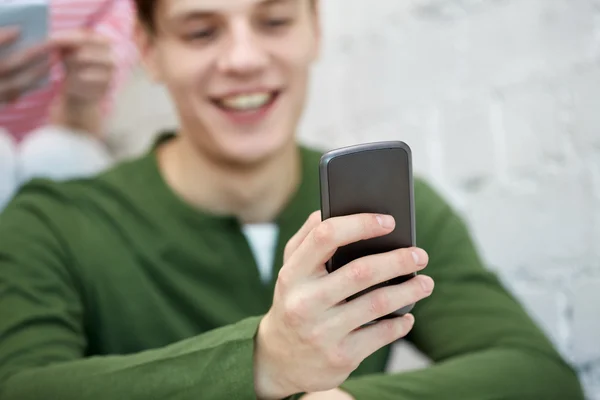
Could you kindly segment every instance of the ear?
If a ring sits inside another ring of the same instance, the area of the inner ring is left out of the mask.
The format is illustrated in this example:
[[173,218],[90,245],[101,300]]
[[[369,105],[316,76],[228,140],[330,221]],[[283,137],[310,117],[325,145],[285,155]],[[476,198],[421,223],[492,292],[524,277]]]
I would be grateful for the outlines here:
[[159,64],[157,59],[156,42],[156,34],[148,27],[139,21],[138,20],[135,27],[134,36],[140,59],[145,71],[154,82],[159,83],[162,81],[162,77],[160,73]]

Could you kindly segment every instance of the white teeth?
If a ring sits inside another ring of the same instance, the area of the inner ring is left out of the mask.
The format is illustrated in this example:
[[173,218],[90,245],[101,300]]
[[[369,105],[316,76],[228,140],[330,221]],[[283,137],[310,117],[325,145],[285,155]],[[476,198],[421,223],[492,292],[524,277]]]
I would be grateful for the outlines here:
[[251,94],[228,97],[221,100],[220,103],[224,106],[228,108],[240,111],[246,111],[258,109],[262,107],[268,103],[272,99],[272,94],[268,93],[254,93],[256,94]]

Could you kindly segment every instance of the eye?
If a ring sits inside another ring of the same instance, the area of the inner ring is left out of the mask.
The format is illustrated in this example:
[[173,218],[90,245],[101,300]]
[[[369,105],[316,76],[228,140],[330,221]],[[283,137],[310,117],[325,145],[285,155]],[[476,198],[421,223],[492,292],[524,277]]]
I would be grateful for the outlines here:
[[185,40],[190,41],[208,41],[213,39],[217,36],[218,32],[216,28],[211,28],[209,29],[205,29],[192,31],[184,35]]
[[293,22],[293,20],[289,18],[273,18],[271,19],[267,19],[263,21],[263,25],[268,28],[276,28],[285,27],[291,25]]

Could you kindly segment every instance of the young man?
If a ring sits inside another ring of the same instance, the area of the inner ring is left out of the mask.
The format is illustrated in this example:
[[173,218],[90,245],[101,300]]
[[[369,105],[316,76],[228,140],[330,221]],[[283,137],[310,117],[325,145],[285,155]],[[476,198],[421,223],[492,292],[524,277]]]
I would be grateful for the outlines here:
[[[483,267],[463,223],[426,184],[418,180],[416,192],[419,249],[405,249],[361,259],[329,275],[323,265],[340,245],[392,232],[395,222],[386,216],[358,215],[321,222],[317,211],[319,204],[317,167],[320,154],[297,145],[294,135],[304,102],[309,71],[319,48],[318,12],[312,0],[138,0],[142,25],[137,36],[150,75],[167,86],[180,115],[179,135],[164,134],[149,153],[96,178],[59,184],[39,180],[25,187],[0,219],[0,398],[6,400],[52,398],[64,400],[135,399],[277,399],[293,396],[307,399],[582,399],[578,379],[518,304]],[[404,336],[436,362],[430,369],[396,375],[383,373],[391,342]],[[428,263],[427,273],[396,287],[384,287],[345,304],[343,298],[391,278],[423,269]],[[359,328],[367,322],[418,300],[413,315]]]

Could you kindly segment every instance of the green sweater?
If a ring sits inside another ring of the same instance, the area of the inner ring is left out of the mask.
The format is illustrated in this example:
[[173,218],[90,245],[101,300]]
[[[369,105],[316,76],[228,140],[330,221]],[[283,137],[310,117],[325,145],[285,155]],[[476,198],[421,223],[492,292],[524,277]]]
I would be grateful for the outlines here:
[[[269,309],[275,283],[263,284],[251,250],[236,218],[210,215],[191,207],[176,196],[161,178],[153,150],[144,157],[122,164],[96,178],[62,183],[38,180],[27,185],[0,217],[0,400],[150,400],[253,399],[253,341],[261,315]],[[427,273],[437,281],[434,294],[415,307],[416,325],[407,338],[436,363],[426,370],[397,374],[384,374],[390,348],[382,349],[363,362],[342,388],[359,399],[388,400],[486,399],[579,400],[582,396],[577,378],[517,302],[483,266],[463,222],[430,187],[420,180],[416,181],[417,243],[431,254]],[[276,221],[279,233],[273,277],[281,265],[284,245],[311,213],[319,208],[318,153],[303,148],[303,178],[300,188]]]

